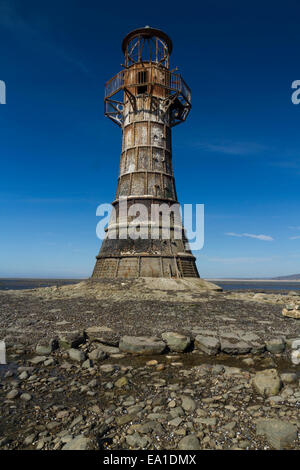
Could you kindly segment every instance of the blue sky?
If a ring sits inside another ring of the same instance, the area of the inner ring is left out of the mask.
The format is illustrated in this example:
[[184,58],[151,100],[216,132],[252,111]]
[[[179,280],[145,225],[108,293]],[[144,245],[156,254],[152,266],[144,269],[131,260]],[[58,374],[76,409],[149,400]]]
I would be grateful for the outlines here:
[[173,40],[172,68],[177,66],[191,88],[193,108],[187,121],[173,131],[173,158],[178,197],[181,203],[205,203],[205,247],[196,254],[200,274],[205,277],[275,276],[300,272],[300,106],[291,103],[292,82],[300,78],[299,51],[299,2],[239,1],[171,2],[151,2],[151,7],[140,2],[101,2],[94,0],[34,1],[0,0],[0,77],[7,85],[7,105],[0,105],[0,277],[83,277],[91,274],[100,243],[96,236],[96,209],[98,204],[112,201],[115,193],[121,147],[121,130],[102,115],[104,83],[122,68],[121,39],[131,30],[148,24],[166,31]]

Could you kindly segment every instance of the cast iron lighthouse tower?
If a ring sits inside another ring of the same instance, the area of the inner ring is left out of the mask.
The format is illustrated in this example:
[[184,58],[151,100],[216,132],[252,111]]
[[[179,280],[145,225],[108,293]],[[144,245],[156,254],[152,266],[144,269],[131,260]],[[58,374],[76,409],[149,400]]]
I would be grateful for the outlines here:
[[[158,237],[151,237],[151,226],[156,223],[151,218],[151,208],[155,205],[166,204],[170,207],[178,203],[172,166],[171,128],[184,122],[191,108],[191,92],[179,73],[169,70],[169,57],[172,51],[172,41],[163,31],[147,27],[131,31],[123,40],[122,47],[125,57],[124,69],[105,84],[105,115],[122,128],[122,149],[118,182],[115,200],[112,203],[115,209],[116,219],[111,219],[97,259],[92,278],[115,278],[158,277],[178,278],[199,277],[194,257],[189,248],[182,223],[180,229],[183,236],[179,239],[173,235],[176,222],[173,217],[169,238],[164,238],[162,222],[158,224]],[[133,204],[140,203],[146,206],[149,218],[145,222],[149,237],[136,239],[119,237],[120,226],[124,227],[121,214],[120,204],[126,198],[128,211]],[[117,237],[110,237],[111,231],[117,228]]]

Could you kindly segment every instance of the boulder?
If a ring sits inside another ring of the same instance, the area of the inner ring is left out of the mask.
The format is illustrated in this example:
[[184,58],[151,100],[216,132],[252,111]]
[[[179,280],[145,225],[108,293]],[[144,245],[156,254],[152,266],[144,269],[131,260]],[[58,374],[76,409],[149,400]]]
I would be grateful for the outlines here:
[[36,365],[37,365],[45,361],[48,358],[45,356],[36,356],[28,361],[31,362],[29,363]]
[[296,319],[300,319],[300,310],[295,310],[297,309],[291,310],[289,310],[285,308],[282,311],[282,315],[288,317]]
[[170,350],[176,352],[183,352],[190,346],[191,342],[191,341],[190,337],[174,332],[166,332],[162,334],[162,339],[166,342]]
[[79,362],[84,362],[86,358],[86,356],[84,352],[80,350],[72,348],[68,350],[68,352],[70,359]]
[[280,353],[284,351],[285,347],[285,342],[283,339],[279,338],[275,339],[273,339],[269,341],[266,342],[266,350],[274,354]]
[[180,440],[178,447],[179,450],[199,450],[201,449],[199,439],[193,434],[191,434],[187,436]]
[[18,397],[20,393],[19,390],[15,389],[11,390],[11,391],[7,393],[6,398],[10,400],[14,399]]
[[252,384],[254,388],[257,392],[263,396],[269,397],[272,396],[277,395],[281,388],[282,384],[281,380],[276,370],[277,369],[267,369],[256,373],[255,377],[253,379]]
[[150,441],[148,437],[142,436],[138,433],[136,432],[132,435],[127,435],[126,438],[126,442],[130,447],[140,449],[145,449],[148,444]]
[[20,399],[24,401],[29,401],[33,398],[32,397],[29,393],[23,393],[20,395]]
[[251,349],[251,345],[243,341],[233,342],[221,338],[221,351],[227,354],[235,355],[242,354],[247,354],[249,353]]
[[108,355],[117,354],[120,352],[119,348],[114,346],[110,346],[99,342],[96,343],[96,348],[104,352]]
[[64,349],[77,348],[81,343],[82,345],[85,341],[85,335],[83,331],[74,331],[70,332],[64,332],[59,334],[59,340],[58,338],[59,346],[60,348]]
[[185,411],[189,412],[193,412],[196,408],[196,404],[194,400],[191,397],[184,395],[181,400],[182,400],[182,407]]
[[84,369],[88,369],[93,367],[93,363],[90,359],[86,359],[82,364],[82,368]]
[[298,377],[296,373],[282,373],[281,376],[280,376],[283,383],[286,384],[296,383],[298,379]]
[[143,337],[127,336],[123,336],[120,341],[119,345],[119,349],[124,352],[135,354],[151,355],[152,354],[161,354],[164,350],[166,346],[162,340],[157,337]]
[[97,348],[98,349],[95,349],[88,354],[89,359],[90,359],[94,361],[98,361],[100,362],[106,359],[108,354],[101,349]]
[[291,354],[291,360],[294,365],[299,365],[300,363],[300,349],[298,350],[293,350]]
[[51,354],[58,346],[58,343],[57,339],[50,339],[50,341],[45,341],[43,340],[38,343],[36,347],[36,353],[43,356]]
[[265,344],[261,343],[255,341],[251,343],[251,348],[250,352],[254,355],[262,354],[265,350],[266,349]]
[[117,388],[121,388],[127,385],[128,385],[128,381],[126,377],[122,376],[124,377],[119,378],[115,383],[115,385]]
[[269,443],[273,448],[277,450],[281,450],[292,444],[295,439],[297,439],[297,430],[296,426],[284,421],[277,419],[259,419],[256,423],[256,435],[264,435]]
[[199,335],[195,337],[195,347],[209,355],[216,355],[220,349],[220,343],[218,339],[213,337],[207,337]]
[[67,443],[63,446],[62,450],[87,450],[87,449],[89,446],[90,440],[87,438],[81,435],[79,435],[72,439]]

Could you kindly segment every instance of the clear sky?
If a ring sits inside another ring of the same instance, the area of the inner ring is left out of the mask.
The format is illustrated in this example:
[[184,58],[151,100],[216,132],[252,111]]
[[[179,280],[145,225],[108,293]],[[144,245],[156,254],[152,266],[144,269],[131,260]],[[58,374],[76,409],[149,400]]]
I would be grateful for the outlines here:
[[193,108],[187,121],[173,131],[173,160],[178,196],[181,203],[205,203],[205,247],[196,254],[200,274],[205,277],[274,276],[300,272],[300,105],[292,105],[292,81],[300,80],[299,39],[299,1],[236,1],[228,0],[164,2],[73,0],[0,0],[0,77],[7,85],[7,104],[0,107],[0,277],[83,277],[91,274],[101,242],[96,238],[97,204],[112,201],[115,195],[121,147],[121,130],[103,115],[103,84],[122,68],[121,40],[130,30],[147,25],[162,29],[173,39],[172,67],[177,66],[191,88]]

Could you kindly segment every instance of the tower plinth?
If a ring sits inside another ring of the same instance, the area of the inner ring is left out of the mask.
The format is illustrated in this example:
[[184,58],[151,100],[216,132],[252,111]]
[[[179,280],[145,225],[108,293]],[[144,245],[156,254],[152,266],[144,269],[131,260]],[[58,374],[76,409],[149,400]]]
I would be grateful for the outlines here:
[[[115,217],[111,219],[97,259],[92,278],[104,278],[169,277],[174,278],[199,277],[194,256],[189,249],[180,217],[171,213],[171,225],[168,237],[164,229],[164,219],[160,216],[162,207],[170,209],[178,204],[172,165],[172,152],[171,131],[173,127],[185,121],[191,107],[191,92],[179,73],[169,70],[169,59],[172,49],[172,41],[164,32],[148,27],[130,32],[123,40],[122,47],[124,54],[124,69],[105,84],[105,115],[122,128],[122,149],[119,175],[116,194],[113,204],[115,211]],[[142,204],[145,209],[144,219],[138,218],[142,236],[136,238],[124,235],[132,219],[131,210],[135,204]],[[126,200],[126,218],[122,207]],[[153,216],[158,213],[158,218]]]

